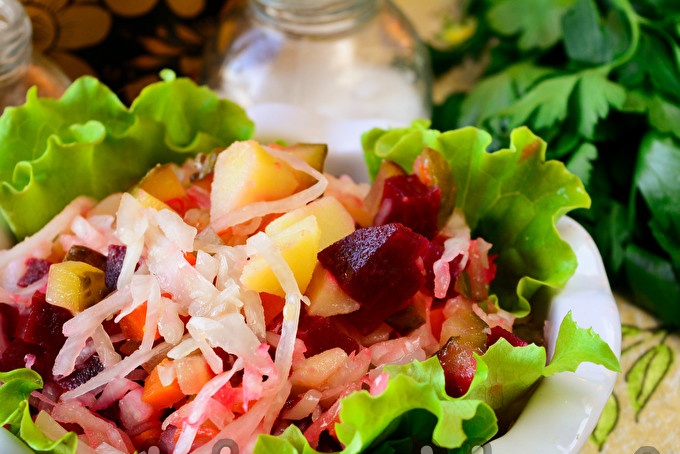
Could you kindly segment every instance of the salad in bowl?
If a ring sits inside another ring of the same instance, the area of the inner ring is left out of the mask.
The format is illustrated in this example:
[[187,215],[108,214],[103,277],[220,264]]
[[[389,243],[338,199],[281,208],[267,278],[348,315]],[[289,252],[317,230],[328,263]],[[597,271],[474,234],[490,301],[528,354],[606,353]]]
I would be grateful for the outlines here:
[[475,127],[440,133],[421,120],[405,127],[368,129],[360,139],[370,183],[331,173],[324,164],[334,145],[253,140],[253,123],[239,107],[190,82],[164,72],[165,80],[147,87],[129,108],[93,78],[78,79],[61,100],[40,100],[32,92],[25,106],[9,110],[0,120],[0,207],[18,243],[0,253],[0,412],[4,426],[33,450],[49,452],[207,452],[304,453],[414,452],[423,447],[463,453],[510,436],[530,418],[536,395],[546,395],[564,376],[605,372],[604,391],[619,368],[615,333],[600,334],[579,323],[583,311],[569,294],[584,291],[572,276],[590,276],[580,259],[597,260],[597,255],[575,248],[560,235],[579,239],[578,228],[563,215],[590,204],[581,182],[558,162],[545,162],[546,144],[525,127],[514,131],[508,148],[488,153],[489,135]]

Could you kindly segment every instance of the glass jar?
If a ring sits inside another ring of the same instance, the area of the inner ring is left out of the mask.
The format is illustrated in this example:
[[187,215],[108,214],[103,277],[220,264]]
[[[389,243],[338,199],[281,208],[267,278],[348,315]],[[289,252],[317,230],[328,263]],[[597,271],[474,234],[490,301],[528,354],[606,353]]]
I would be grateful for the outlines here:
[[30,87],[37,86],[38,94],[44,97],[57,97],[61,95],[71,82],[60,69],[46,57],[33,52],[31,39],[32,31],[32,25],[22,5],[16,0],[0,0],[0,114],[4,111],[5,107],[21,105],[25,102],[27,92]]
[[232,3],[206,53],[203,82],[223,96],[247,108],[264,104],[287,105],[308,109],[337,119],[389,119],[405,124],[416,118],[429,118],[431,111],[431,73],[427,50],[406,18],[389,0],[250,0]]

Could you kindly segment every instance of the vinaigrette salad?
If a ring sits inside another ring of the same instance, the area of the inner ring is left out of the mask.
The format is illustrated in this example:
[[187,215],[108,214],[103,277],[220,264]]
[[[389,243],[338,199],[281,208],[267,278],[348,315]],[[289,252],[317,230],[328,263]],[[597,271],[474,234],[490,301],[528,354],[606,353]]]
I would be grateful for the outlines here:
[[[417,121],[409,127],[365,132],[363,146],[372,184],[323,172],[327,148],[322,144],[262,144],[217,126],[208,146],[196,145],[198,133],[186,134],[192,151],[151,168],[139,182],[104,196],[85,191],[68,202],[42,228],[37,221],[24,222],[14,203],[2,205],[5,214],[26,238],[0,254],[0,412],[3,425],[38,452],[134,452],[156,448],[170,453],[211,452],[214,447],[237,446],[241,452],[408,452],[433,443],[452,452],[467,452],[509,429],[525,398],[542,377],[573,370],[584,361],[619,370],[615,354],[592,330],[578,327],[568,315],[562,323],[552,360],[547,365],[540,317],[533,317],[532,304],[566,283],[576,266],[574,254],[555,229],[555,221],[570,210],[590,204],[581,182],[557,162],[544,162],[546,144],[524,127],[513,131],[510,148],[488,154],[489,135],[475,127],[440,133]],[[135,114],[127,126],[168,117],[134,106],[128,111],[113,102],[120,115]],[[77,146],[86,135],[80,125],[73,139]],[[174,86],[160,85],[155,91],[172,92]],[[50,160],[63,160],[52,147]]]

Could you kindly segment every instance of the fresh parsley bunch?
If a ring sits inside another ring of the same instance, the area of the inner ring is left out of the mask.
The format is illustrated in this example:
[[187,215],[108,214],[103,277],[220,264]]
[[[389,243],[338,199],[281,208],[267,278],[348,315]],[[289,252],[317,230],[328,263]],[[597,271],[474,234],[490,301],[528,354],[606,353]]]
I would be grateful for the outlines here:
[[501,148],[514,128],[525,125],[549,143],[547,157],[563,160],[569,169],[580,177],[592,199],[592,209],[575,211],[570,214],[585,226],[599,247],[612,284],[617,290],[630,293],[637,304],[653,313],[669,325],[680,326],[680,3],[676,0],[476,0],[464,5],[463,18],[446,26],[443,35],[458,37],[446,48],[432,48],[434,72],[440,72],[469,58],[486,58],[483,74],[470,92],[453,94],[434,110],[433,126],[443,131],[473,124],[492,133],[496,148]]

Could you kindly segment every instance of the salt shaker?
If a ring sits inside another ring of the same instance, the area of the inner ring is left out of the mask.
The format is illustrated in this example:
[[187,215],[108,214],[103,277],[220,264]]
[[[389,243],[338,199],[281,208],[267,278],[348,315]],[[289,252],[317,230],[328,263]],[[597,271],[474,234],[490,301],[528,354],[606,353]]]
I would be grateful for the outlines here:
[[4,111],[5,107],[21,105],[25,102],[27,92],[30,87],[37,86],[39,96],[46,97],[57,97],[61,95],[71,82],[60,68],[44,56],[33,52],[31,39],[32,31],[32,25],[21,3],[16,0],[0,0],[0,114]]
[[389,119],[402,125],[418,118],[429,118],[431,111],[431,75],[428,53],[409,21],[390,0],[248,0],[232,3],[206,53],[203,82],[223,96],[248,109],[260,105],[286,105],[305,109],[337,119]]

